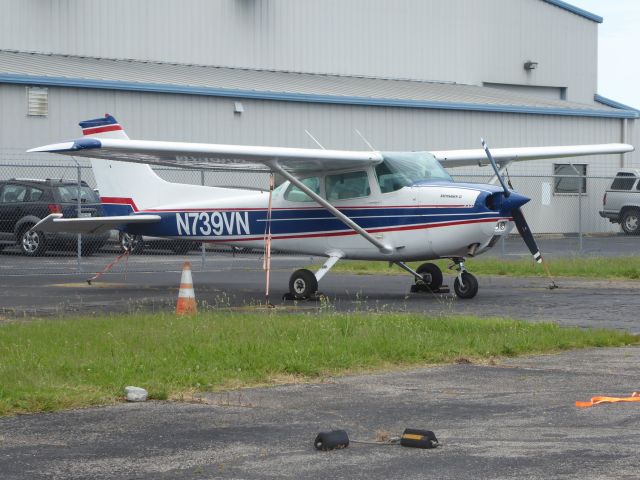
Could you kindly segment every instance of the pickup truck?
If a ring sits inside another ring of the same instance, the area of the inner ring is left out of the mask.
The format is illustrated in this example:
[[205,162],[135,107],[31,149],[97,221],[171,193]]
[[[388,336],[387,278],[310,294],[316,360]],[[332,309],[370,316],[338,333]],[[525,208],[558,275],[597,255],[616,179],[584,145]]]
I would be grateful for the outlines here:
[[610,187],[605,193],[603,199],[603,210],[599,212],[600,216],[608,219],[613,223],[620,223],[623,230],[626,234],[632,235],[636,235],[640,234],[640,184],[638,180],[640,177],[640,170],[636,169],[623,169],[617,173]]

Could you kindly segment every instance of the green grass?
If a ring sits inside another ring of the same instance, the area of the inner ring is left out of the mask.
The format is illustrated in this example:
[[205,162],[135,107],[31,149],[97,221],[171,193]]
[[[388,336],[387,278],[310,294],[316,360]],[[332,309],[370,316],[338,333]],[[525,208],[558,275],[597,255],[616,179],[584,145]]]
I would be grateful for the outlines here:
[[[640,279],[640,257],[578,257],[574,258],[546,259],[552,275],[564,277],[578,277],[598,279]],[[465,264],[469,271],[477,275],[539,276],[547,276],[544,267],[534,263],[530,257],[512,260],[508,259],[489,257],[482,257],[467,260]],[[387,262],[349,261],[338,262],[332,269],[331,273],[378,274],[404,274],[402,270],[396,266],[389,267]],[[446,274],[450,261],[441,260],[436,262]],[[417,268],[422,262],[413,262],[408,265]]]
[[280,378],[307,377],[313,378],[349,372],[451,362],[461,357],[473,360],[586,347],[613,346],[639,343],[640,339],[627,333],[599,330],[564,329],[552,324],[531,324],[517,321],[463,317],[431,318],[417,314],[287,314],[275,312],[249,313],[211,312],[188,318],[177,318],[173,315],[141,314],[97,318],[92,317],[4,324],[0,328],[0,415],[117,403],[127,385],[142,386],[156,399],[179,398],[181,394],[268,383]]

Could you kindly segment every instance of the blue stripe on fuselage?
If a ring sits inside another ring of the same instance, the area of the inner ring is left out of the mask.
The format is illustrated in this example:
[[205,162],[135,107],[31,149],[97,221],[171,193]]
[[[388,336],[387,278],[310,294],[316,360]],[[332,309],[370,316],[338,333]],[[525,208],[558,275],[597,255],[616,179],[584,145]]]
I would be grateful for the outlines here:
[[105,216],[120,216],[129,215],[133,213],[133,206],[126,204],[115,204],[103,203],[102,206]]
[[[126,231],[135,234],[141,234],[153,236],[209,236],[214,238],[220,236],[230,236],[234,237],[264,235],[267,215],[266,210],[203,210],[184,212],[151,212],[161,216],[161,222],[150,224],[125,226]],[[474,207],[470,208],[407,208],[343,209],[342,211],[364,229],[394,228],[422,224],[497,218],[500,213]],[[275,210],[272,215],[271,231],[273,235],[316,233],[327,231],[350,231],[351,229],[324,209],[300,210]]]

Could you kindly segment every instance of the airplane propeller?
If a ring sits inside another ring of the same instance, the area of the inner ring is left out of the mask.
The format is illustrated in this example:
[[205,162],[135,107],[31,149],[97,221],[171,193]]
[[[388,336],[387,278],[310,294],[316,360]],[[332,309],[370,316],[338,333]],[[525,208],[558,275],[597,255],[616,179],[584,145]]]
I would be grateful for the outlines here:
[[[534,259],[538,264],[543,262],[542,256],[531,231],[526,221],[523,213],[520,207],[518,206],[511,210],[511,215],[515,223],[517,229],[531,253]],[[508,198],[513,194],[507,187],[502,176],[499,171],[496,163],[484,139],[482,137],[481,141],[484,150],[504,191],[504,196],[506,200]],[[514,201],[514,206],[517,205]]]

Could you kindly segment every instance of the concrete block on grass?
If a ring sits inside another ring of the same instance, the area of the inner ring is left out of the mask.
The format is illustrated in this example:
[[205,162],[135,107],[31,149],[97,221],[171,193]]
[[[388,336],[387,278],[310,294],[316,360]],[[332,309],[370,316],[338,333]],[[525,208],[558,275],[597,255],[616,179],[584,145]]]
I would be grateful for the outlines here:
[[148,396],[148,392],[144,389],[139,387],[130,386],[125,387],[125,392],[127,401],[132,402],[143,402],[147,400]]

